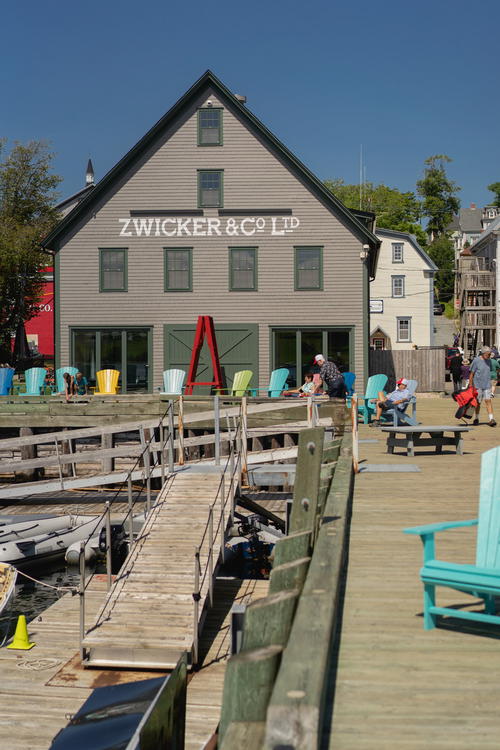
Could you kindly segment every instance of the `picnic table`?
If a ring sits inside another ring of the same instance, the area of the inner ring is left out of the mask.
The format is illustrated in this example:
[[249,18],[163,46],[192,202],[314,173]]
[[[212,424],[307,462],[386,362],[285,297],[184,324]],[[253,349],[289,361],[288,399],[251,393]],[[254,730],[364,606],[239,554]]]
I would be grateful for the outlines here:
[[[435,446],[437,453],[441,453],[443,446],[455,445],[456,453],[462,455],[463,453],[463,438],[462,433],[470,430],[470,427],[463,425],[454,426],[446,425],[426,425],[420,424],[415,426],[395,426],[381,427],[382,431],[388,433],[387,442],[387,453],[394,453],[394,447],[405,447],[408,456],[414,456],[414,448],[424,446]],[[429,434],[429,437],[422,437],[423,433]],[[445,433],[453,433],[447,437]]]

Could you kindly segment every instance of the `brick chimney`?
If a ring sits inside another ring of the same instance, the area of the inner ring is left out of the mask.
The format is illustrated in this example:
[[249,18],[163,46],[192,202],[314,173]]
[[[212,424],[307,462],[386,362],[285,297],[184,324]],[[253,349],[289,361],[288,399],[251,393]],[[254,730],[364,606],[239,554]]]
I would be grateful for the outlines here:
[[476,209],[476,205],[475,203],[471,203],[470,206],[471,209]]

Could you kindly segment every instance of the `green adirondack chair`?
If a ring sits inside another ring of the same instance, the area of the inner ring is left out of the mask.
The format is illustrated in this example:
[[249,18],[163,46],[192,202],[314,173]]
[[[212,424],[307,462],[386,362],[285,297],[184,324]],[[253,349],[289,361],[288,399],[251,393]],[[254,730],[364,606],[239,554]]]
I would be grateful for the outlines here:
[[[495,597],[500,595],[500,446],[483,453],[481,463],[479,511],[478,519],[454,522],[437,523],[426,526],[407,528],[404,533],[420,535],[423,544],[424,564],[420,571],[420,576],[424,586],[424,629],[433,629],[436,625],[436,615],[442,615],[500,625],[500,616],[495,614]],[[437,532],[455,528],[477,525],[476,565],[451,563],[435,559],[435,550],[434,537]],[[436,586],[441,586],[467,593],[484,601],[484,611],[472,611],[436,606],[435,591]]]
[[377,374],[369,377],[367,383],[364,395],[361,398],[364,402],[359,404],[358,413],[362,416],[364,424],[369,424],[373,415],[375,414],[376,404],[371,400],[377,398],[379,392],[384,390],[386,384],[388,379],[387,375],[383,374]]
[[231,388],[227,389],[217,389],[217,393],[225,394],[226,393],[231,396],[245,396],[249,390],[249,386],[253,373],[251,370],[243,370],[235,373]]
[[176,369],[170,369],[163,371],[163,388],[162,395],[167,394],[179,395],[182,394],[183,387],[186,376],[186,372],[184,370]]
[[250,389],[250,396],[257,396],[261,392],[267,392],[267,395],[274,398],[279,397],[285,388],[287,380],[289,376],[289,368],[279,368],[272,371],[271,374],[269,384],[266,388],[254,388]]

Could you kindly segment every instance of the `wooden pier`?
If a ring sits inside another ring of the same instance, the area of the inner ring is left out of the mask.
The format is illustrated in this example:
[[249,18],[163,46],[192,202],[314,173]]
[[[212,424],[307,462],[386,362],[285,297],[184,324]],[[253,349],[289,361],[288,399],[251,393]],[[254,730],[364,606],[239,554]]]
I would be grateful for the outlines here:
[[[120,571],[94,625],[87,624],[83,647],[85,651],[85,663],[90,666],[149,669],[173,669],[184,650],[191,656],[197,644],[196,633],[205,602],[212,585],[211,574],[216,568],[222,541],[224,547],[226,527],[232,520],[231,512],[222,515],[224,527],[217,529],[217,520],[221,506],[226,500],[224,489],[228,490],[228,481],[215,466],[213,472],[191,472],[189,468],[168,478],[144,526],[140,536]],[[208,530],[210,507],[214,503],[217,512],[212,529]],[[200,590],[200,598],[195,609],[194,595]],[[211,558],[212,570],[203,575]],[[197,577],[201,572],[201,581],[198,589]],[[194,556],[199,546],[200,550],[198,558]]]
[[[499,428],[490,428],[483,413],[483,424],[464,435],[464,455],[456,455],[453,447],[443,449],[442,455],[436,455],[432,447],[413,456],[387,454],[386,438],[378,429],[360,425],[360,454],[361,462],[392,467],[419,466],[420,473],[366,472],[356,477],[351,528],[348,571],[336,679],[333,664],[330,706],[334,690],[333,715],[325,729],[325,746],[333,750],[433,750],[499,748],[500,657],[498,628],[469,626],[458,620],[428,632],[423,630],[423,594],[418,572],[423,562],[420,540],[404,534],[403,529],[414,525],[477,518],[481,453],[500,442]],[[466,563],[474,563],[475,531],[458,529],[439,534],[436,542],[440,559]],[[423,398],[418,401],[417,418],[425,424],[453,424],[454,403],[451,399]],[[473,602],[470,597],[441,588],[438,599],[448,606]]]

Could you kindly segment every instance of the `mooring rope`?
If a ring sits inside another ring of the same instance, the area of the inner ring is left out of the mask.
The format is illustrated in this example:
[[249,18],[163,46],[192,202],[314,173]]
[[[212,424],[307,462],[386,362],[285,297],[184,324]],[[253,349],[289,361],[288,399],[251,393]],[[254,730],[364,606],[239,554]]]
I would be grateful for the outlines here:
[[56,586],[52,585],[33,577],[22,571],[18,569],[17,571],[19,575],[23,576],[28,579],[36,583],[51,589],[58,591],[70,591],[74,594],[78,593],[78,587],[72,586],[71,587],[65,586]]

